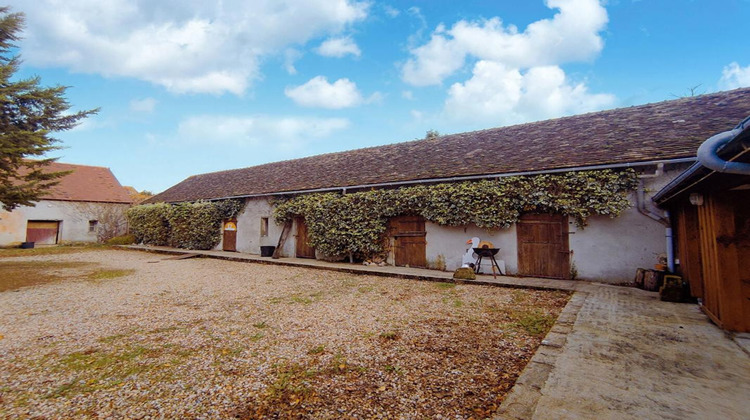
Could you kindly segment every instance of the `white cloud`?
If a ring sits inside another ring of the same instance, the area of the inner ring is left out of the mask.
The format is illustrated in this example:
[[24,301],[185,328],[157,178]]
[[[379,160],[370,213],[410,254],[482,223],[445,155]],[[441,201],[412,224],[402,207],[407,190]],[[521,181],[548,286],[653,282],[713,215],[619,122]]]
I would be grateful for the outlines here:
[[524,72],[493,61],[478,61],[473,70],[473,77],[464,83],[455,83],[450,87],[445,105],[444,112],[447,117],[455,120],[506,125],[598,110],[614,104],[614,96],[606,94],[590,94],[583,83],[570,83],[563,70],[556,66],[545,66],[533,67]]
[[148,113],[152,113],[155,109],[157,102],[154,98],[147,97],[149,98],[131,100],[130,104],[130,108],[132,111]]
[[178,135],[180,139],[194,143],[224,144],[242,146],[253,146],[273,144],[279,149],[287,150],[300,146],[309,141],[328,137],[337,132],[348,128],[350,124],[347,119],[339,118],[315,118],[291,116],[287,117],[281,117],[264,115],[242,116],[225,116],[199,115],[186,118],[180,123],[178,129]]
[[397,9],[389,5],[384,5],[382,6],[384,11],[389,17],[394,18],[400,15],[400,11]]
[[365,103],[370,104],[375,104],[382,105],[385,99],[386,95],[378,91],[377,91],[373,93],[365,100]]
[[361,51],[355,42],[349,37],[343,37],[341,38],[331,38],[323,42],[315,51],[319,54],[323,56],[340,58],[348,54],[358,57],[361,55]]
[[331,0],[285,1],[257,0],[251,3],[241,0],[227,0],[218,3],[199,0],[164,1],[136,0],[39,0],[32,2],[25,0],[9,0],[13,9],[26,13],[27,25],[21,45],[25,63],[38,66],[62,66],[77,72],[135,78],[156,84],[178,93],[191,92],[221,94],[227,92],[241,95],[260,74],[259,64],[264,57],[277,54],[291,46],[303,44],[316,37],[336,34],[368,16],[369,3],[355,0]]
[[414,100],[414,96],[412,91],[410,90],[403,90],[401,94],[402,98],[409,100]]
[[402,80],[414,86],[440,85],[448,78],[462,73],[468,64],[472,66],[472,75],[468,80],[452,84],[443,108],[443,116],[457,121],[503,125],[596,110],[613,105],[615,100],[612,95],[589,93],[585,82],[571,82],[560,66],[565,63],[592,60],[602,49],[604,44],[600,34],[605,28],[608,21],[607,12],[598,0],[547,0],[545,5],[558,11],[552,18],[535,21],[522,30],[512,25],[505,24],[497,17],[480,21],[459,20],[449,28],[442,24],[437,26],[427,42],[410,48],[411,57],[402,66]]
[[746,67],[742,67],[736,62],[734,62],[724,68],[722,72],[722,76],[719,82],[721,89],[725,90],[729,90],[737,88],[750,86],[750,65]]
[[428,43],[411,49],[412,57],[402,67],[402,79],[408,83],[418,86],[439,84],[445,79],[463,67],[468,56],[483,60],[491,60],[516,68],[527,68],[535,66],[556,65],[568,62],[593,59],[603,48],[603,41],[599,35],[608,22],[607,12],[597,0],[547,0],[547,6],[560,11],[551,19],[544,19],[531,23],[522,33],[513,25],[505,26],[498,17],[479,22],[459,21],[448,30],[442,25],[437,26]]
[[290,48],[284,51],[284,67],[288,74],[293,75],[297,74],[296,68],[294,65],[295,61],[299,60],[303,55],[301,52],[294,48]]
[[294,87],[287,87],[285,90],[285,95],[301,106],[310,107],[316,107],[332,109],[338,109],[356,106],[363,102],[362,96],[358,90],[355,83],[346,78],[340,79],[331,84],[327,80],[324,76],[318,76],[301,85]]

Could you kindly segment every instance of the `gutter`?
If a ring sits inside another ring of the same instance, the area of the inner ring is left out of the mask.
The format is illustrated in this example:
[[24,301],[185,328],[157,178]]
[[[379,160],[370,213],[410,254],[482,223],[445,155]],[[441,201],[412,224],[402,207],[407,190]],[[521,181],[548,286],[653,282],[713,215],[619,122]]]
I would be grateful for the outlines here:
[[[725,173],[745,175],[750,175],[750,164],[736,161],[750,152],[750,141],[746,140],[731,144],[731,148],[737,150],[728,152],[735,154],[730,160],[725,160],[718,156],[718,152],[727,152],[727,145],[733,140],[745,132],[750,132],[750,116],[733,129],[713,136],[705,141],[698,149],[698,159],[694,164],[664,187],[652,198],[659,206],[695,186],[716,173]],[[694,177],[699,177],[687,185],[680,187],[683,183],[689,182]]]
[[[215,198],[203,199],[209,201],[216,201],[228,199],[247,198],[254,198],[323,192],[335,192],[340,191],[345,194],[349,190],[353,190],[382,187],[410,185],[426,183],[433,183],[462,181],[486,179],[498,179],[515,176],[521,176],[536,175],[548,173],[558,173],[605,169],[628,168],[633,168],[656,165],[687,163],[695,162],[697,158],[691,157],[652,161],[608,164],[562,168],[543,170],[512,172],[492,175],[492,174],[423,179],[402,181],[379,183],[364,184],[352,186],[319,188],[315,189],[299,190],[229,196]],[[170,203],[180,202],[182,201],[170,201]]]
[[[750,175],[750,163],[734,162],[725,160],[718,156],[718,152],[727,144],[739,136],[745,129],[744,124],[750,121],[750,116],[734,129],[713,136],[702,143],[697,152],[698,161],[702,165],[707,168],[720,173],[736,174],[741,175]],[[742,149],[740,155],[746,152],[750,147],[739,141],[739,145]]]
[[[750,145],[739,141],[732,145],[740,148],[729,161],[722,159],[718,154],[722,149],[744,133],[746,129],[745,125],[750,122],[749,116],[733,129],[714,135],[702,143],[697,152],[697,162],[673,180],[654,196],[651,200],[660,205],[696,185],[715,173],[724,173],[742,175],[750,175],[750,163],[732,162],[750,151]],[[669,220],[669,212],[665,210],[667,257],[668,270],[674,273],[674,249],[671,224]],[[707,174],[675,192],[671,192],[705,169],[710,170]],[[642,201],[642,183],[639,179],[639,201]],[[653,218],[650,214],[642,212],[639,204],[639,211]]]

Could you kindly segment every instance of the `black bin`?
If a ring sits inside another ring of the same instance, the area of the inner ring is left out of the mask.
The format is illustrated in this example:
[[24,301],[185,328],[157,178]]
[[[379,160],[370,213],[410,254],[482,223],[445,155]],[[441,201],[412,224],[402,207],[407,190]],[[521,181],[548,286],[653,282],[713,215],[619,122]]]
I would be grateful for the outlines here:
[[272,257],[276,247],[274,246],[262,246],[260,247],[261,251],[261,257]]
[[22,242],[20,246],[20,248],[25,249],[29,249],[34,248],[35,242]]

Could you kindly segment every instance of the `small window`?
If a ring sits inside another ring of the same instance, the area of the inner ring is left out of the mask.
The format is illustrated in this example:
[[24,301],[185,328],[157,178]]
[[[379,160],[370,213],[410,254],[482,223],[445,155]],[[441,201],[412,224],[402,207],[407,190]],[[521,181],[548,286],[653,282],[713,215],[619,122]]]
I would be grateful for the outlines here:
[[89,232],[96,232],[97,227],[98,225],[98,221],[96,220],[90,220],[89,223]]
[[267,237],[268,235],[269,219],[268,217],[264,217],[262,218],[261,219],[260,232],[260,236],[263,237]]

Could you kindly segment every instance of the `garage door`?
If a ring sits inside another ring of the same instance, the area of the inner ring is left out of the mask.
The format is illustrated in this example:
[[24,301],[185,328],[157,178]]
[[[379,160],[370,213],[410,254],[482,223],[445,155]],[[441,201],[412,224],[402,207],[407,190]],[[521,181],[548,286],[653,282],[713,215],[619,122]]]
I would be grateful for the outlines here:
[[59,221],[28,221],[27,226],[26,242],[34,242],[37,244],[58,244],[59,228]]

